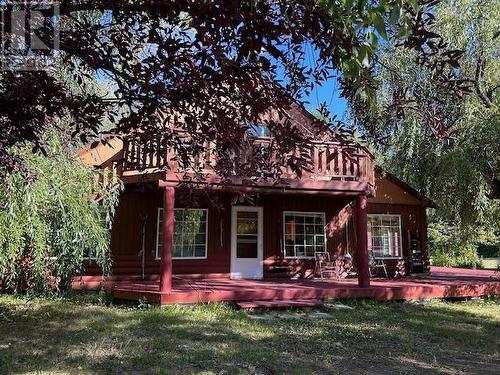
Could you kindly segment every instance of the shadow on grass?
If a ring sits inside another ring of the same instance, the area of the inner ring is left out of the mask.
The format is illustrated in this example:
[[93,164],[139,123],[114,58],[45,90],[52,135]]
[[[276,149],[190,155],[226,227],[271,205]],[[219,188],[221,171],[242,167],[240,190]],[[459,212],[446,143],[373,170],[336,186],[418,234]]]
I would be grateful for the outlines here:
[[[498,373],[499,305],[497,301],[456,304],[437,302],[420,304],[406,303],[349,302],[355,309],[346,311],[324,309],[333,313],[334,318],[322,320],[303,317],[293,320],[274,319],[268,321],[251,319],[247,313],[235,311],[222,305],[144,309],[110,307],[41,300],[26,304],[20,299],[0,297],[0,374],[10,374],[28,372],[53,373],[101,373],[105,374],[166,373],[199,373],[203,371],[230,374],[265,374],[350,373],[365,374],[410,373]],[[303,309],[295,314],[306,315]]]

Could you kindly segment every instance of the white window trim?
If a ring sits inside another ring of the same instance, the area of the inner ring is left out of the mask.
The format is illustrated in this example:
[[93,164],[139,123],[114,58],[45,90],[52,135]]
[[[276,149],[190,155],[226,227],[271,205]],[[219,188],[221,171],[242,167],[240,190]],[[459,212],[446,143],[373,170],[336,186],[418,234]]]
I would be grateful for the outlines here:
[[282,240],[283,244],[282,253],[285,259],[307,260],[316,258],[313,256],[299,256],[301,257],[293,256],[286,256],[285,231],[285,216],[288,214],[296,215],[294,214],[307,216],[308,215],[312,216],[313,215],[321,215],[323,219],[324,227],[324,251],[327,251],[326,222],[326,216],[325,212],[298,211],[283,211],[282,218]]
[[[172,257],[172,260],[199,260],[208,258],[208,230],[209,214],[209,210],[204,208],[174,208],[174,211],[184,210],[187,209],[191,209],[202,210],[206,212],[206,216],[205,243],[205,256],[201,257]],[[159,238],[160,220],[160,216],[163,212],[163,207],[159,207],[157,210],[157,224],[156,237],[155,256],[155,260],[160,260],[158,245],[159,245]]]
[[[403,247],[402,226],[402,215],[400,214],[379,214],[374,213],[366,215],[370,218],[371,217],[398,217],[399,223],[399,237],[401,245],[400,246],[400,256],[375,256],[375,259],[392,259],[399,260],[404,259],[403,251]],[[371,246],[371,243],[368,245]],[[368,223],[367,226],[369,225]],[[368,231],[368,226],[367,229]]]

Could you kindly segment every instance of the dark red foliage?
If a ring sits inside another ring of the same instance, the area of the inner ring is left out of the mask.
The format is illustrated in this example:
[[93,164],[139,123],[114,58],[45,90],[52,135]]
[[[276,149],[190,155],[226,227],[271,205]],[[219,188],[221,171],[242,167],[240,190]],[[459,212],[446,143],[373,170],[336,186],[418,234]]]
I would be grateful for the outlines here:
[[[187,161],[209,141],[215,142],[217,150],[228,155],[227,169],[221,164],[220,175],[228,175],[234,172],[230,156],[238,153],[248,136],[248,129],[258,123],[266,123],[275,138],[272,147],[282,156],[311,137],[297,129],[287,111],[294,101],[307,93],[314,83],[320,83],[342,69],[347,57],[352,56],[354,47],[360,46],[365,35],[354,28],[346,30],[346,24],[326,12],[316,1],[300,0],[295,1],[177,0],[62,0],[60,4],[60,36],[61,64],[70,75],[63,81],[51,72],[2,72],[0,84],[0,162],[9,169],[14,168],[11,156],[6,152],[9,146],[28,140],[40,146],[41,134],[60,118],[71,118],[73,135],[80,135],[83,142],[90,136],[102,139],[117,136],[161,136],[163,148],[175,148],[181,160]],[[407,47],[419,49],[435,37],[423,30],[417,14],[413,39],[406,40]],[[95,80],[112,82],[113,96],[101,97],[86,89],[85,82]],[[351,79],[343,79],[344,96],[354,96],[358,89]],[[47,19],[38,34],[50,40],[52,34],[52,23],[47,10]],[[318,52],[312,67],[306,57],[306,47]],[[336,124],[317,121],[317,131]],[[272,107],[276,110],[276,116],[261,118]],[[111,129],[104,130],[100,127],[105,119],[112,124]],[[300,169],[303,164],[301,160],[289,160]],[[188,138],[178,137],[178,130],[189,134]],[[448,59],[455,61],[455,54]]]
[[[332,32],[335,25],[311,1],[298,1],[288,5],[285,1],[115,1],[60,1],[62,65],[70,72],[71,87],[65,86],[48,72],[26,73],[2,73],[1,107],[3,159],[7,147],[23,140],[36,141],[54,119],[69,115],[75,122],[75,134],[98,135],[100,125],[105,118],[114,125],[112,130],[102,133],[102,137],[141,134],[164,134],[165,147],[174,147],[185,161],[209,139],[215,141],[219,150],[229,152],[239,147],[247,129],[260,122],[267,122],[273,133],[289,135],[276,141],[283,152],[304,140],[303,134],[295,130],[287,117],[286,110],[295,98],[299,97],[310,88],[311,82],[323,80],[334,68],[339,67],[334,54],[325,53],[347,43],[346,34]],[[95,77],[105,78],[114,84],[113,99],[86,94],[82,83]],[[323,57],[316,67],[305,67],[304,42],[320,47]],[[189,143],[185,144],[170,131],[173,125],[191,135]],[[260,118],[272,106],[278,110],[278,117],[266,120]],[[45,33],[39,29],[40,35],[50,35],[51,24],[47,19]],[[280,82],[278,75],[286,78]]]

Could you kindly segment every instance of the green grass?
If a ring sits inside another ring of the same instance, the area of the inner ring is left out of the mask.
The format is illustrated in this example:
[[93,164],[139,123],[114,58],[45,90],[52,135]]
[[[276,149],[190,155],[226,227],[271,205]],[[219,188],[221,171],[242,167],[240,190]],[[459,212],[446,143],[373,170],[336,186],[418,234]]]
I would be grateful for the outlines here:
[[[321,374],[331,373],[380,374],[464,373],[499,374],[500,300],[476,300],[465,302],[386,303],[363,301],[346,302],[355,309],[346,311],[327,308],[321,310],[333,314],[333,319],[311,319],[304,315],[312,310],[293,311],[302,317],[296,320],[254,320],[247,312],[234,310],[224,305],[218,304],[189,307],[145,308],[109,306],[84,299],[74,300],[28,299],[0,295],[0,374],[36,373],[47,374]],[[272,311],[268,314],[284,314]]]

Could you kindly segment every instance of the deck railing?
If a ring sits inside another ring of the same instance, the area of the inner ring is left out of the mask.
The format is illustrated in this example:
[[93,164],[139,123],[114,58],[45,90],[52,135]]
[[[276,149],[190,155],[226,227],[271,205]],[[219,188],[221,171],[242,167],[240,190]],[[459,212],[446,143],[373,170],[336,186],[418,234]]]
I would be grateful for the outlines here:
[[[309,144],[298,148],[284,160],[294,160],[289,156],[295,156],[295,160],[304,159],[308,161],[301,169],[300,174],[291,162],[282,164],[281,169],[283,177],[292,179],[298,178],[325,181],[353,181],[366,182],[374,187],[374,168],[372,155],[362,146],[355,144],[345,144],[334,142],[313,141]],[[124,144],[124,158],[123,171],[141,171],[159,169],[165,169],[175,173],[185,173],[185,169],[180,168],[181,165],[189,165],[206,174],[215,174],[214,167],[218,161],[218,156],[213,143],[206,142],[201,152],[182,164],[173,150],[164,148],[159,138],[138,138],[126,140]],[[251,147],[246,150],[247,158],[253,152],[262,152],[268,159],[275,162],[278,160],[275,154],[266,154],[272,141],[268,138],[254,138]],[[256,170],[256,177],[265,176],[267,171]],[[240,160],[244,162],[246,159],[244,155]]]

